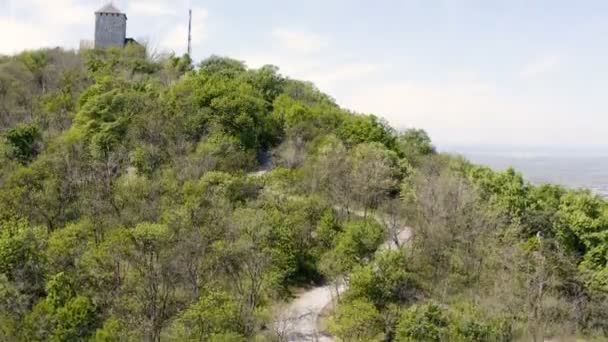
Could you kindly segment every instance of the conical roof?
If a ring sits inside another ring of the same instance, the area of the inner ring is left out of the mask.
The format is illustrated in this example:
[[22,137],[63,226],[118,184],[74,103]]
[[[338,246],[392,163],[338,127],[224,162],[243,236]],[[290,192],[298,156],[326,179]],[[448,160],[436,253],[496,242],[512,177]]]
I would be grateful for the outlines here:
[[113,14],[124,14],[124,13],[114,6],[114,4],[110,2],[94,13]]

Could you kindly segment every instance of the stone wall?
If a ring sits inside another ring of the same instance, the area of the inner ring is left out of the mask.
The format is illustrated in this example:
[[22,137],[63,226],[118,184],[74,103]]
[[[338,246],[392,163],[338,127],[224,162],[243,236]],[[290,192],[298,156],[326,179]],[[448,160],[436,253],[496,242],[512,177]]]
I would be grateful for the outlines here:
[[125,43],[126,33],[126,16],[123,14],[113,14],[99,13],[96,14],[95,37],[95,48],[123,47]]

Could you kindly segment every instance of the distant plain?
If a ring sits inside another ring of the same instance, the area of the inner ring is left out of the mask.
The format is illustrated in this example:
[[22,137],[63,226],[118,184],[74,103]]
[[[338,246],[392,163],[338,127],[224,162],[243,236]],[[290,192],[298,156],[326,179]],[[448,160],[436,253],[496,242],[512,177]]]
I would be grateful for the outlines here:
[[480,147],[470,146],[451,146],[442,149],[443,151],[462,155],[473,162],[488,166],[496,170],[501,170],[511,167],[522,173],[525,178],[535,184],[551,183],[562,185],[570,189],[585,188],[608,198],[608,148],[594,147],[585,148],[581,147],[574,148],[568,147],[519,147],[497,146]]

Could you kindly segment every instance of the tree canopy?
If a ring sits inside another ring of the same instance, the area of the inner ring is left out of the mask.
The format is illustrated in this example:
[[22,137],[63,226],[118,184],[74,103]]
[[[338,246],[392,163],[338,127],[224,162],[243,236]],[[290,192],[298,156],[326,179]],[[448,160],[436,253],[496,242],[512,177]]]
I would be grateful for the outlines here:
[[[554,185],[531,185],[516,170],[495,171],[454,156],[438,153],[424,130],[397,131],[379,117],[347,111],[312,84],[284,77],[274,65],[253,69],[240,61],[215,55],[195,65],[188,56],[151,57],[143,46],[131,45],[126,48],[75,52],[58,49],[30,51],[0,59],[0,341],[280,341],[284,336],[276,329],[281,303],[290,301],[299,289],[331,283],[345,288],[327,322],[328,331],[344,341],[497,341],[566,338],[606,339],[608,328],[608,201],[588,191],[567,189]],[[404,226],[412,227],[410,240],[398,241]]]

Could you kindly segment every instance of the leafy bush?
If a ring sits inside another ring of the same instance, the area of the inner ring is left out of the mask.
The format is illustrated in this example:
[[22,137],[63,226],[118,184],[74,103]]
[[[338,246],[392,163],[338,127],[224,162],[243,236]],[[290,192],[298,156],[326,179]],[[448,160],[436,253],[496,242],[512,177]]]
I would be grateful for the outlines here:
[[355,300],[339,306],[330,324],[330,331],[344,341],[382,341],[382,334],[383,329],[382,322],[382,317],[372,303],[361,300]]
[[21,124],[8,130],[6,134],[6,141],[8,145],[8,153],[10,157],[24,164],[31,162],[38,154],[40,151],[41,135],[37,126],[33,124]]

